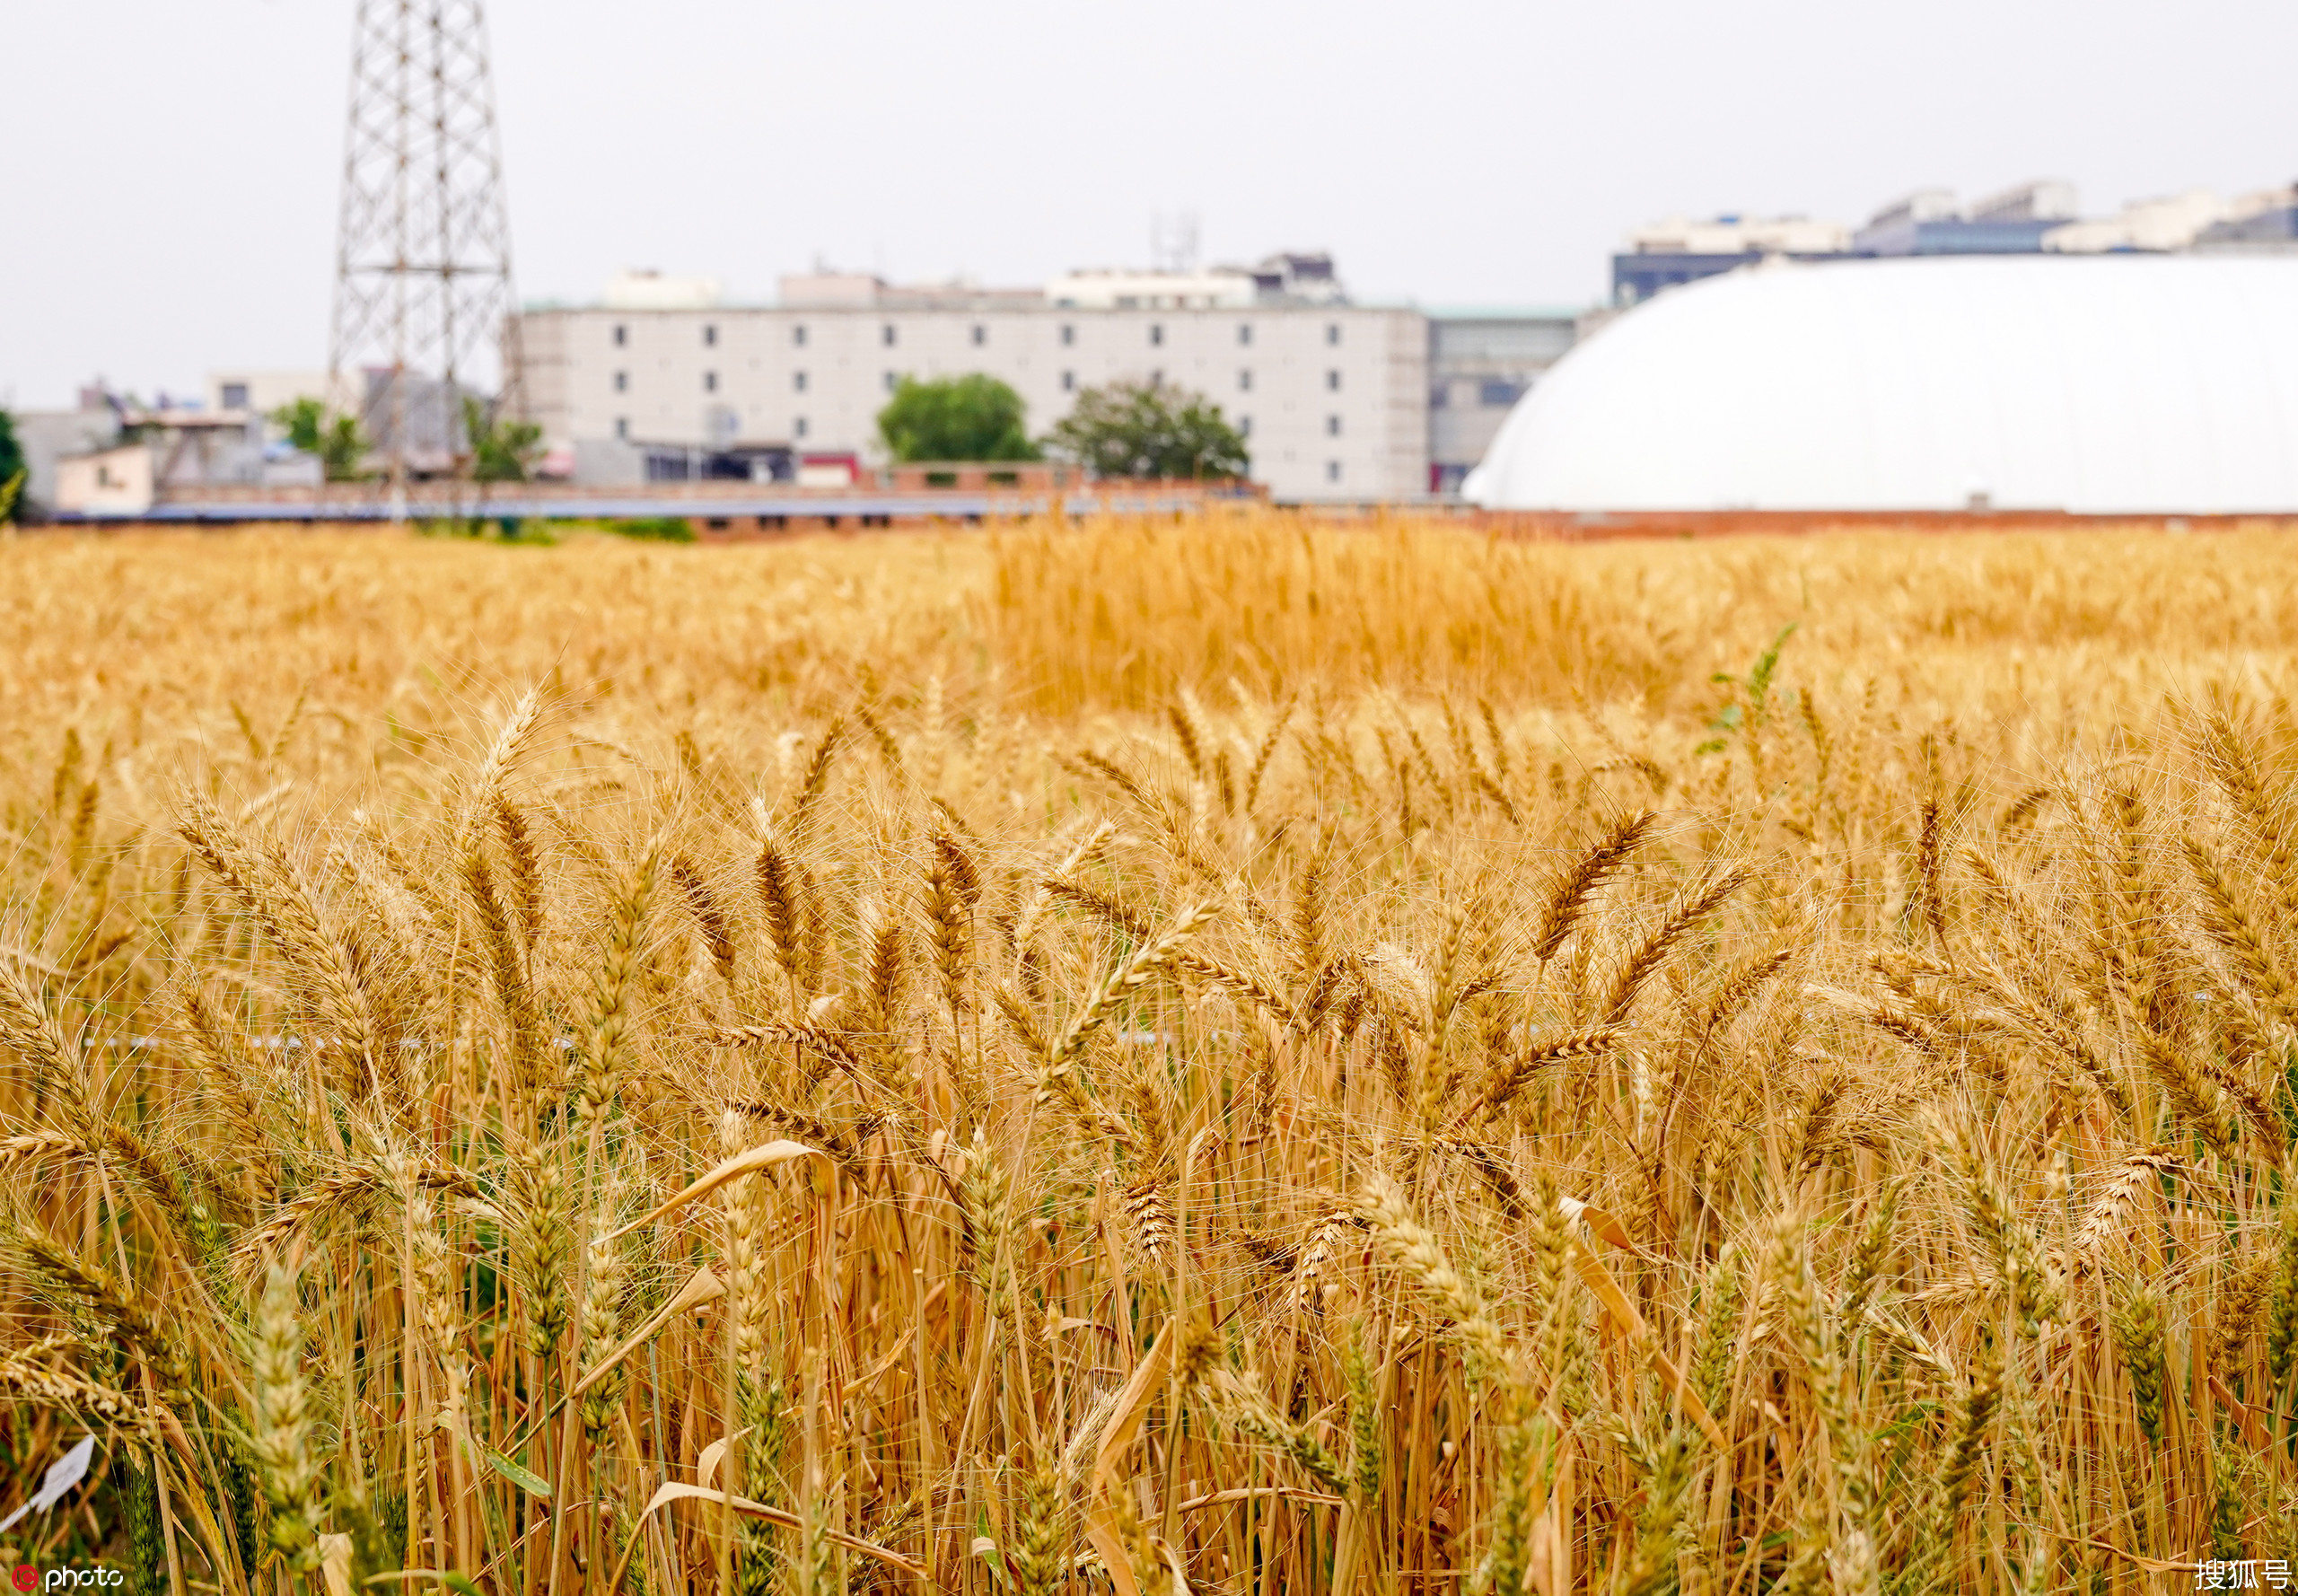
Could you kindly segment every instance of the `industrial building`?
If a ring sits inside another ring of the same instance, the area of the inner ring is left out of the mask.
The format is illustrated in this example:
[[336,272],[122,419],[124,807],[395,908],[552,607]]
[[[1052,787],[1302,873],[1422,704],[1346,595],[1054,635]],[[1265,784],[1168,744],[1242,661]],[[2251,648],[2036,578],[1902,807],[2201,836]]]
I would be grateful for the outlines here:
[[1430,492],[1445,496],[1457,495],[1467,475],[1483,459],[1508,414],[1580,337],[1585,313],[1565,310],[1461,309],[1428,311]]
[[1429,327],[1418,311],[1349,303],[1323,257],[1289,255],[1256,267],[1191,273],[1072,273],[1039,290],[988,290],[963,284],[901,288],[865,276],[822,272],[784,280],[777,304],[757,308],[724,303],[712,283],[630,276],[617,280],[598,305],[530,309],[519,319],[530,413],[579,479],[638,482],[671,452],[710,472],[717,455],[767,460],[784,451],[798,469],[862,464],[874,454],[876,417],[900,381],[987,373],[1010,384],[1024,399],[1032,432],[1048,429],[1084,390],[1123,380],[1160,381],[1208,396],[1246,438],[1255,478],[1288,500],[1394,499],[1425,495],[1429,482]]
[[1865,260],[1949,255],[2209,251],[2265,253],[2298,248],[2298,190],[2286,187],[2245,194],[2229,200],[2208,189],[2133,201],[2113,215],[2083,219],[2074,185],[2058,180],[2031,180],[1964,206],[1946,189],[1924,189],[1887,204],[1855,231],[1843,224],[1795,217],[1767,219],[1727,215],[1701,223],[1677,217],[1635,230],[1612,261],[1612,303],[1624,309],[1669,289],[1776,259],[1810,262]]
[[2083,514],[2240,514],[2298,513],[2298,253],[2197,252],[1909,256],[1855,267],[1783,262],[1697,283],[1623,314],[1574,348],[1511,416],[1464,491],[1488,508],[1574,512],[2056,512]]

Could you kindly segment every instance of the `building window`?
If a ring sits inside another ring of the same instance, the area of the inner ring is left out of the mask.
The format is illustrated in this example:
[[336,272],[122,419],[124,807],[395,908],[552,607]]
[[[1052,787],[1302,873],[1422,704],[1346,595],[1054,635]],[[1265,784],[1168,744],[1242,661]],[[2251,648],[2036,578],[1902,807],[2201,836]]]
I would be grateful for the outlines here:
[[884,324],[881,328],[881,342],[884,346],[894,346],[897,341],[897,328],[892,324]]
[[1342,417],[1338,415],[1329,415],[1326,419],[1326,429],[1329,436],[1339,436],[1342,429]]
[[1238,388],[1241,392],[1250,392],[1252,388],[1252,372],[1249,369],[1240,369],[1238,375]]
[[1238,417],[1237,431],[1240,437],[1250,439],[1252,430],[1252,417],[1248,415],[1241,415]]
[[715,370],[704,373],[703,386],[705,392],[715,392],[718,389],[718,374]]
[[629,435],[629,425],[627,417],[617,417],[615,424],[615,436],[618,439],[627,439]]
[[987,340],[987,328],[981,324],[974,324],[970,330],[971,342],[974,346],[978,346],[985,345]]
[[802,440],[807,436],[808,423],[804,417],[798,417],[794,420],[793,430],[793,438]]
[[702,330],[702,341],[705,346],[715,346],[718,340],[718,329],[715,324],[706,324]]
[[1433,384],[1430,390],[1430,406],[1432,409],[1449,407],[1451,387],[1450,382],[1439,381]]
[[1341,461],[1337,460],[1327,461],[1326,475],[1328,482],[1336,483],[1340,482],[1342,472]]
[[1237,329],[1237,342],[1241,346],[1250,346],[1253,340],[1253,329],[1251,324],[1240,324]]
[[1152,323],[1148,329],[1148,340],[1151,346],[1162,346],[1163,339],[1163,325]]
[[1487,408],[1513,406],[1524,391],[1522,385],[1505,380],[1485,380],[1479,385],[1479,403]]
[[895,391],[899,386],[899,380],[897,373],[890,371],[883,373],[883,389],[890,393]]
[[627,371],[617,371],[613,375],[613,390],[617,392],[627,392],[628,386],[628,374]]
[[1326,326],[1326,341],[1329,346],[1338,346],[1341,341],[1341,328],[1339,324],[1335,323]]
[[1338,391],[1341,387],[1341,373],[1338,369],[1327,371],[1326,377],[1326,385],[1329,391]]
[[794,373],[794,390],[802,393],[807,391],[807,373],[801,369]]
[[1074,388],[1074,372],[1065,370],[1061,374],[1060,384],[1064,392],[1073,391]]
[[807,327],[803,324],[796,324],[792,327],[793,343],[794,346],[804,347],[807,343]]
[[1059,343],[1066,347],[1074,345],[1075,329],[1074,324],[1063,323],[1059,329]]
[[627,328],[622,324],[616,324],[612,329],[612,344],[618,347],[626,346]]
[[1163,373],[1162,368],[1153,369],[1150,373],[1150,384],[1153,389],[1163,386]]
[[249,389],[247,383],[227,382],[221,386],[221,396],[222,408],[236,410],[247,408],[249,404]]

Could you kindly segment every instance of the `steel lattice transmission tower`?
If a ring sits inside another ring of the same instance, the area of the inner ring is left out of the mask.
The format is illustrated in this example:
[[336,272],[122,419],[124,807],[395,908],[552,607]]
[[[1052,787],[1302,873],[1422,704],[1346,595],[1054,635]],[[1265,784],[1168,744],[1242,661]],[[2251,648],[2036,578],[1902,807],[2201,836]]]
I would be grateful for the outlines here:
[[495,380],[496,414],[517,415],[522,407],[510,241],[482,6],[477,0],[357,0],[329,367],[336,400],[356,406],[393,479],[456,469],[469,450],[460,411],[465,386]]

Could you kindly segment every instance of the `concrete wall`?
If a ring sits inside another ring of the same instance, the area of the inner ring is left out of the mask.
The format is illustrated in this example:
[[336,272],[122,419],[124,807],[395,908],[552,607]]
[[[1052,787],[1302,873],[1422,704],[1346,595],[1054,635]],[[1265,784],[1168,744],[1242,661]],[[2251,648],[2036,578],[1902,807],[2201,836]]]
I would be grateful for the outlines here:
[[1153,376],[1206,395],[1247,436],[1254,477],[1283,499],[1397,498],[1422,495],[1428,483],[1426,319],[1410,310],[1290,306],[1161,311],[989,307],[978,311],[866,308],[724,309],[652,311],[593,308],[530,311],[522,319],[530,409],[554,445],[614,437],[663,443],[785,442],[804,452],[876,453],[875,417],[901,375],[932,378],[983,371],[1011,383],[1026,401],[1031,433],[1045,433],[1085,387]]
[[13,411],[13,429],[26,460],[27,478],[21,512],[27,516],[55,509],[57,487],[57,463],[60,459],[110,446],[119,436],[118,418],[108,407],[86,409]]
[[1430,380],[1430,450],[1436,490],[1455,493],[1469,470],[1479,463],[1514,404],[1575,342],[1576,316],[1566,311],[1433,311],[1429,320]]
[[154,503],[156,477],[154,452],[149,444],[132,443],[98,452],[59,460],[54,509],[69,514],[139,516],[149,511]]
[[[358,401],[358,383],[355,375],[331,385],[325,371],[286,371],[233,368],[209,373],[207,379],[207,405],[217,413],[242,408],[265,417],[301,398],[316,398],[330,408],[345,412],[353,408]],[[237,405],[228,402],[234,398],[242,401]]]

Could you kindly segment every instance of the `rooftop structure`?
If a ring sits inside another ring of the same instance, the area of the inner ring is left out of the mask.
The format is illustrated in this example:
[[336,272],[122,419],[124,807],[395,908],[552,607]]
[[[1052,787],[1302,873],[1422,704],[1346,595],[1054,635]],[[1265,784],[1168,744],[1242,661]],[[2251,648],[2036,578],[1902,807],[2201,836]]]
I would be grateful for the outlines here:
[[1984,223],[2071,220],[2080,215],[2078,189],[2072,183],[2055,180],[2037,180],[2022,183],[1973,203],[1965,213],[1970,221]]
[[609,280],[601,299],[603,304],[613,309],[668,311],[711,309],[723,302],[723,283],[715,277],[669,276],[655,269],[628,269],[616,273]]
[[1209,268],[1192,272],[1101,269],[1079,270],[1051,279],[1044,294],[1047,301],[1058,308],[1104,310],[1240,308],[1255,304],[1259,294],[1252,276],[1241,268]]
[[2245,195],[2236,201],[2229,215],[2204,229],[2191,247],[2204,252],[2281,252],[2298,250],[2298,184]]
[[1625,308],[1670,288],[1777,259],[1812,261],[1975,254],[2164,252],[2200,250],[2241,253],[2268,253],[2298,249],[2298,189],[2287,187],[2247,194],[2229,203],[2209,189],[2130,202],[2113,216],[2083,219],[2075,186],[2060,180],[2033,180],[1962,206],[1945,188],[1920,189],[1884,206],[1857,230],[1798,217],[1767,219],[1726,215],[1701,223],[1676,217],[1630,232],[1625,251],[1613,258],[1613,304]]
[[2039,253],[2018,257],[1895,259],[1847,268],[1785,265],[1702,282],[1620,317],[1565,357],[1510,417],[1466,491],[1493,507],[1592,511],[1934,511],[1985,508],[2101,513],[2229,513],[2298,512],[2298,257],[2117,254],[2083,258]]
[[263,417],[302,399],[317,399],[326,409],[354,410],[362,401],[364,383],[355,373],[331,379],[327,371],[237,367],[209,372],[206,392],[206,407],[216,412],[248,412]]
[[1336,305],[1349,303],[1329,255],[1321,253],[1279,253],[1251,267],[1221,266],[1200,269],[1090,269],[1075,271],[1051,279],[1044,292],[1045,300],[1057,307],[1085,309],[1132,309],[1233,308],[1255,305]]
[[1965,208],[1959,207],[1952,192],[1940,188],[1919,190],[1882,208],[1853,235],[1849,253],[1874,257],[2022,253],[2038,250],[2046,233],[2079,214],[2076,191],[2071,183],[2048,180],[2026,182]]
[[2055,252],[2168,251],[2240,246],[2287,250],[2298,213],[2298,194],[2287,187],[2248,193],[2229,202],[2209,189],[2131,202],[2114,216],[2075,223],[2055,229],[2044,238],[2043,248]]
[[2060,180],[2033,180],[1963,205],[1945,188],[1920,189],[1886,205],[1856,230],[1800,218],[1757,219],[1726,215],[1706,223],[1676,218],[1634,230],[1613,263],[1614,304],[1631,306],[1665,289],[1775,259],[1835,260],[1965,254],[2092,253],[2223,248],[2254,253],[2298,246],[2298,194],[2286,188],[2249,195],[2228,204],[2208,189],[2133,202],[2110,217],[2083,219],[2074,185]]
[[1035,307],[1045,303],[1046,294],[1033,288],[989,287],[962,277],[935,284],[891,285],[873,274],[843,272],[820,267],[811,273],[782,276],[776,303],[783,309],[865,309],[956,310]]
[[1843,224],[1799,216],[1760,218],[1728,215],[1700,222],[1679,216],[1632,230],[1627,241],[1632,253],[1707,255],[1834,254],[1848,250],[1851,230]]
[[1626,252],[1613,257],[1613,303],[1621,307],[1641,303],[1667,289],[1780,258],[1810,259],[1841,255],[1850,248],[1851,230],[1843,224],[1799,216],[1760,218],[1727,215],[1702,222],[1676,217],[1631,231]]
[[2131,202],[2114,216],[2065,224],[2049,230],[2040,241],[2043,250],[2063,253],[2094,253],[2136,250],[2162,252],[2186,249],[2206,229],[2227,215],[2226,203],[2212,190],[2196,189],[2180,195]]

